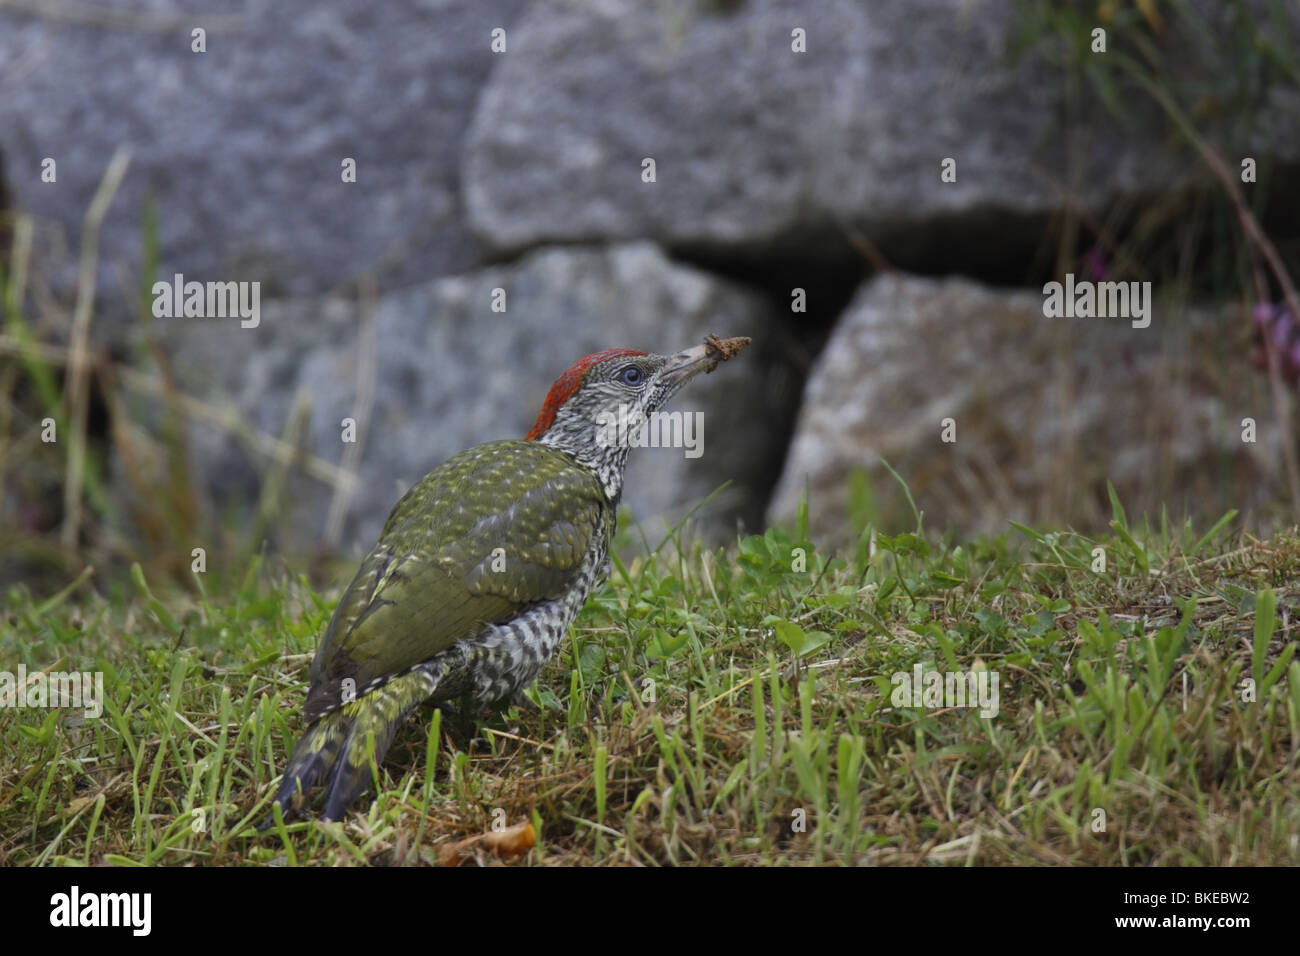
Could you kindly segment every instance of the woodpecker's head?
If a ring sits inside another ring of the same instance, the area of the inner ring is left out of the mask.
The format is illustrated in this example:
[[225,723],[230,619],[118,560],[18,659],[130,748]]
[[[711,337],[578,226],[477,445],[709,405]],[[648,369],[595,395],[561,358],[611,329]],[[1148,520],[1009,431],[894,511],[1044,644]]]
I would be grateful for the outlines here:
[[586,356],[573,364],[553,385],[537,419],[525,438],[558,447],[597,472],[611,497],[616,497],[622,485],[622,474],[629,448],[628,440],[650,416],[664,406],[674,394],[699,373],[709,371],[747,345],[750,339],[719,340],[711,336],[707,343],[667,356],[629,349],[609,349]]

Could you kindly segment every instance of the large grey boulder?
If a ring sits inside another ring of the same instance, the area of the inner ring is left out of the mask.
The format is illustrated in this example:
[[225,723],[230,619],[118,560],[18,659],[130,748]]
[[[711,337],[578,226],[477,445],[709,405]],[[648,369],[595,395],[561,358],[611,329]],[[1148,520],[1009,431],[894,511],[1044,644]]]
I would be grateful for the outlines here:
[[[908,484],[928,528],[966,532],[1006,530],[1008,520],[1092,530],[1105,527],[1111,516],[1105,481],[1112,480],[1132,521],[1145,513],[1158,522],[1163,504],[1174,522],[1193,515],[1203,529],[1231,507],[1245,512],[1284,493],[1278,423],[1265,376],[1249,367],[1249,318],[1240,307],[1192,308],[1156,298],[1148,328],[1117,318],[1045,318],[1043,294],[993,289],[965,279],[935,280],[897,275],[878,277],[861,287],[813,368],[786,463],[768,512],[773,521],[791,521],[806,487],[813,531],[821,541],[842,543],[850,534],[854,473],[865,476],[884,530],[894,532],[914,525],[896,480],[879,464],[882,456]],[[1257,442],[1243,442],[1243,418],[1255,419]],[[944,420],[951,418],[955,442],[944,442]]]
[[[510,250],[554,240],[650,237],[673,247],[731,253],[842,242],[837,224],[848,221],[899,247],[914,248],[919,230],[959,216],[993,230],[1010,216],[1056,212],[1070,196],[1094,209],[1122,195],[1165,189],[1196,169],[1198,162],[1148,95],[1122,84],[1115,95],[1130,115],[1118,122],[1085,83],[1072,100],[1060,45],[1023,17],[1030,6],[997,0],[910,0],[903,2],[760,0],[647,3],[642,0],[547,0],[531,5],[510,35],[511,46],[483,93],[466,143],[463,182],[471,225],[492,248]],[[1197,122],[1223,139],[1234,167],[1239,153],[1300,157],[1300,128],[1293,120],[1300,100],[1293,85],[1263,90],[1249,119],[1235,108]],[[1175,18],[1153,45],[1167,50],[1171,75],[1212,74],[1216,60],[1204,37],[1218,37],[1238,7],[1204,0],[1188,5],[1207,30],[1201,35]],[[1300,36],[1300,7],[1285,9],[1292,36]],[[956,160],[956,182],[940,181],[944,158]],[[654,158],[657,182],[642,183],[642,161]],[[806,30],[806,53],[792,51],[795,29]]]
[[[261,279],[284,294],[321,293],[378,264],[389,281],[411,281],[462,270],[479,262],[477,245],[464,226],[459,197],[460,145],[481,87],[498,58],[490,49],[492,28],[510,27],[523,0],[428,0],[360,5],[322,4],[306,0],[249,0],[223,4],[131,1],[0,10],[0,150],[17,206],[62,229],[74,250],[93,193],[117,147],[132,149],[133,161],[104,225],[101,241],[100,309],[120,312],[123,288],[135,289],[144,247],[143,212],[150,201],[156,210],[163,277],[179,271],[196,280]],[[206,28],[206,53],[192,52],[191,30]],[[57,183],[41,182],[42,160],[56,160]],[[342,159],[357,161],[356,183],[342,182]],[[66,283],[76,262],[73,255],[59,278]]]
[[[702,272],[672,264],[649,243],[596,250],[575,248],[538,251],[513,264],[435,280],[381,295],[373,314],[374,388],[370,421],[359,421],[359,481],[340,543],[346,548],[369,547],[402,490],[452,454],[487,440],[523,436],[530,428],[553,381],[575,360],[594,351],[620,346],[670,352],[699,343],[707,333],[751,335],[756,346],[678,396],[670,409],[703,415],[701,455],[687,458],[683,448],[641,448],[634,451],[623,501],[653,541],[663,534],[662,518],[674,520],[729,479],[736,484],[707,507],[700,528],[718,538],[739,519],[760,522],[767,488],[783,453],[789,418],[766,389],[772,313],[764,300]],[[300,391],[311,401],[303,446],[329,463],[343,461],[342,420],[363,415],[357,391],[363,348],[359,307],[354,301],[337,299],[263,302],[260,326],[244,330],[237,319],[177,319],[156,321],[180,387],[218,407],[232,403],[249,425],[276,436],[284,432]],[[190,429],[195,473],[226,524],[248,514],[249,502],[257,502],[268,463],[235,434],[197,424]],[[334,489],[294,469],[274,531],[276,544],[289,551],[313,550],[321,541]],[[505,292],[505,313],[491,310],[497,289]]]

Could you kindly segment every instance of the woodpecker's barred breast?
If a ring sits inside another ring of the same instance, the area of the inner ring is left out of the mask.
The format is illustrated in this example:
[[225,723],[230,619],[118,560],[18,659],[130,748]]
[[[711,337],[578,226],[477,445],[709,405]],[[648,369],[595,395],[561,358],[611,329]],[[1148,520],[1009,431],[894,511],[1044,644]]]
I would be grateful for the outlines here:
[[507,624],[493,625],[469,642],[470,691],[478,702],[486,704],[523,691],[534,681],[542,667],[552,656],[590,594],[606,580],[609,571],[608,552],[613,529],[610,522],[610,527],[598,530],[573,582],[572,589],[561,598],[538,605]]

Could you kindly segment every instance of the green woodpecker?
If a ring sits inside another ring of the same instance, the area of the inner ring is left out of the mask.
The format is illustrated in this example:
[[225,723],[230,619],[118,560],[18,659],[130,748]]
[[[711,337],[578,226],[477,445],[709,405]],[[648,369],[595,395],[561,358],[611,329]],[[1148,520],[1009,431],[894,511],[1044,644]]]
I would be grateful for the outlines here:
[[628,437],[692,378],[740,351],[750,339],[709,337],[705,344],[668,356],[627,349],[610,349],[581,358],[556,381],[526,439],[488,442],[460,453],[426,475],[400,499],[333,614],[310,669],[310,687],[303,710],[307,728],[288,763],[275,800],[288,813],[319,783],[325,786],[324,819],[337,820],[370,784],[370,742],[376,765],[382,761],[397,729],[416,706],[427,700],[471,699],[482,705],[521,695],[551,656],[591,592],[604,582],[629,450]]

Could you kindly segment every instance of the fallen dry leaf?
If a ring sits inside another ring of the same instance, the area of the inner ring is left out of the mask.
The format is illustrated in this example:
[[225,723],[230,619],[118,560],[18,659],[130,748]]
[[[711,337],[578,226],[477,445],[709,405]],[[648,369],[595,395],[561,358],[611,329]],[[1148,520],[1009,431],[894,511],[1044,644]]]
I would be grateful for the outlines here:
[[536,845],[536,834],[531,822],[525,822],[499,831],[495,830],[439,847],[439,866],[458,866],[467,861],[467,852],[479,846],[503,861],[512,861],[526,853]]

